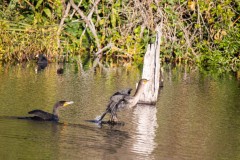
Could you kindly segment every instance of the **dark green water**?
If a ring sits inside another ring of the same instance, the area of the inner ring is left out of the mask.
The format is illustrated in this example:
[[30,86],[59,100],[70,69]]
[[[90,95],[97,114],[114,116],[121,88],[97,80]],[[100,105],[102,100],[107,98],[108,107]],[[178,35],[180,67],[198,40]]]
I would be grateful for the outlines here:
[[[225,75],[221,77],[203,76],[195,70],[181,68],[165,69],[164,78],[164,87],[161,91],[158,102],[156,106],[138,106],[134,109],[118,113],[119,120],[126,122],[124,126],[116,126],[112,127],[105,125],[101,128],[93,123],[86,122],[85,120],[93,119],[100,115],[104,110],[112,93],[123,88],[135,88],[135,84],[141,77],[141,72],[136,68],[118,68],[102,70],[81,70],[81,67],[73,64],[67,64],[63,75],[56,75],[57,65],[52,63],[44,71],[36,73],[34,64],[25,65],[0,67],[0,159],[7,160],[19,159],[23,160],[46,159],[72,160],[79,159],[97,159],[102,160],[109,159],[113,160],[118,159],[146,159],[157,160],[161,159],[168,160],[204,160],[225,159],[236,160],[240,159],[240,81],[232,75]],[[53,104],[59,100],[71,100],[76,103],[66,108],[60,110],[60,124],[49,122],[38,122],[16,119],[15,116],[27,116],[27,112],[34,109],[40,109],[51,112]]]

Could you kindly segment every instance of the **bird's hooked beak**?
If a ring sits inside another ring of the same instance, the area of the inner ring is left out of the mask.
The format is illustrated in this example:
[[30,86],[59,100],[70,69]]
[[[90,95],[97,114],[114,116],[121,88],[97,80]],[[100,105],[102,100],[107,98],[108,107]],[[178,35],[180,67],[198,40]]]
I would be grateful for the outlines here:
[[65,107],[69,105],[75,103],[72,101],[68,101],[66,102],[65,102],[63,106]]

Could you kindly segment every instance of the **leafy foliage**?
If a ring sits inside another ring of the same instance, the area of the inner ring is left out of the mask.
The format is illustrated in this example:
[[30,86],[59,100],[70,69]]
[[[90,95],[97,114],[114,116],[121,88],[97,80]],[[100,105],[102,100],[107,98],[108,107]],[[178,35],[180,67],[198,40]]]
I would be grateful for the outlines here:
[[[240,2],[237,0],[218,0],[214,1],[206,0],[166,0],[158,1],[150,0],[146,1],[106,0],[102,0],[94,7],[96,1],[82,0],[74,0],[75,3],[86,17],[91,13],[93,7],[95,12],[90,17],[90,22],[96,31],[97,37],[94,35],[93,30],[89,28],[81,15],[71,7],[67,13],[67,7],[70,2],[66,2],[61,0],[4,0],[0,2],[0,60],[5,61],[22,61],[31,59],[36,54],[43,51],[53,57],[59,54],[70,53],[73,55],[89,56],[98,51],[97,38],[101,48],[111,43],[114,46],[104,51],[103,57],[105,61],[117,61],[141,63],[147,44],[152,42],[155,28],[162,20],[163,24],[163,33],[161,51],[162,59],[167,62],[174,62],[195,63],[204,69],[217,69],[222,68],[223,71],[236,70],[240,69]],[[64,23],[61,27],[61,19]]]

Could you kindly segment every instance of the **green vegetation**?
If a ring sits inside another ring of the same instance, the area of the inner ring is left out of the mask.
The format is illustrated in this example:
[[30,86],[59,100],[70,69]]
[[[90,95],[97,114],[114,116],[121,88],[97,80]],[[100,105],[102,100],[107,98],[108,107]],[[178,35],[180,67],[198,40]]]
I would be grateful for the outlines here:
[[140,64],[147,45],[154,39],[156,25],[159,25],[163,21],[163,33],[161,51],[162,60],[173,63],[178,62],[183,63],[196,64],[205,70],[210,70],[215,69],[223,71],[239,70],[240,66],[240,1],[236,0],[217,0],[213,1],[207,0],[168,0],[156,1],[150,0],[141,2],[138,0],[134,1],[120,0],[97,0],[93,1],[85,0],[72,0],[68,1],[60,0],[4,0],[0,2],[0,60],[3,62],[16,61],[20,62],[30,60],[34,58],[36,54],[43,52],[53,59],[59,55],[69,54],[72,56],[79,55],[82,57],[87,57],[100,56],[104,62],[124,62],[128,61]]

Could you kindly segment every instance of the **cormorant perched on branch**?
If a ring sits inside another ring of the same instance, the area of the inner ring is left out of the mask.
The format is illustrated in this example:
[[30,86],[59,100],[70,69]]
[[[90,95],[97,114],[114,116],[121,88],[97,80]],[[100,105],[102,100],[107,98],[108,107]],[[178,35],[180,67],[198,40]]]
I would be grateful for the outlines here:
[[33,110],[27,113],[35,115],[32,117],[17,117],[20,119],[29,119],[33,120],[46,121],[58,121],[59,119],[58,114],[58,110],[60,107],[64,107],[66,106],[75,103],[72,101],[59,101],[54,105],[53,109],[53,113],[52,114],[41,110]]
[[132,97],[130,94],[132,89],[127,89],[120,91],[119,91],[115,93],[110,97],[110,101],[105,112],[104,112],[98,120],[98,122],[101,122],[103,118],[104,118],[107,113],[110,113],[111,115],[110,122],[114,122],[117,121],[117,114],[116,112],[122,109],[127,108],[131,108],[136,105],[139,100],[140,96],[142,93],[144,89],[145,84],[149,81],[145,79],[141,79],[138,84],[138,86],[134,95]]

